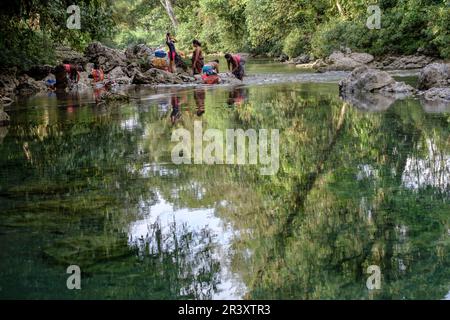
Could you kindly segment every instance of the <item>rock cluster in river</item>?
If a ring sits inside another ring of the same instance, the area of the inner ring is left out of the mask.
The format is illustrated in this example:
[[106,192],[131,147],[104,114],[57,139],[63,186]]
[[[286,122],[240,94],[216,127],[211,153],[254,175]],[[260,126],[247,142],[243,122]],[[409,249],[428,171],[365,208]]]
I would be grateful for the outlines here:
[[400,70],[419,69],[424,67],[431,63],[436,61],[436,59],[432,57],[419,54],[404,56],[399,56],[389,55],[376,58],[369,53],[355,52],[348,48],[344,48],[341,50],[335,51],[326,58],[314,60],[314,57],[307,54],[304,54],[296,58],[289,60],[288,63],[295,64],[298,68],[307,69],[312,69],[318,72],[335,71],[351,71],[356,68],[365,65],[373,69],[390,70]]
[[379,103],[383,103],[383,108],[388,107],[397,99],[407,97],[417,93],[421,100],[423,106],[428,110],[439,110],[447,108],[450,104],[450,76],[449,65],[435,63],[427,66],[422,70],[419,76],[418,85],[419,91],[407,84],[395,81],[387,72],[362,66],[355,69],[344,79],[339,82],[339,91],[342,98],[352,104],[365,109],[377,110],[380,109]]

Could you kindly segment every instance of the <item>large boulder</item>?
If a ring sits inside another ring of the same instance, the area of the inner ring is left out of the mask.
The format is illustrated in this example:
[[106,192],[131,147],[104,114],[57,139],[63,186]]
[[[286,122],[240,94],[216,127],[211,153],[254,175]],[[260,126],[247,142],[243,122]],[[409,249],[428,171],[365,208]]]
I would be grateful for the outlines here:
[[0,96],[8,97],[12,97],[14,96],[14,92],[16,87],[19,83],[16,77],[17,70],[14,66],[13,68],[6,68],[0,69]]
[[446,88],[432,88],[426,91],[423,95],[423,97],[427,100],[432,100],[430,101],[438,100],[442,100],[448,102],[450,102],[450,87]]
[[16,88],[15,90],[17,94],[22,95],[30,95],[47,90],[47,87],[43,81],[37,81],[25,74],[21,75],[18,79],[19,83]]
[[324,61],[326,65],[324,66],[319,65],[315,67],[319,72],[330,71],[351,71],[356,68],[363,65],[367,64],[373,61],[375,59],[372,55],[365,53],[360,53],[348,51],[344,52],[339,51],[335,51],[328,57]]
[[40,66],[34,66],[27,71],[26,74],[36,80],[42,80],[48,76],[49,74],[54,72],[54,67],[53,67],[49,65],[44,65]]
[[341,94],[353,94],[359,92],[363,92],[400,93],[406,95],[412,94],[415,90],[410,86],[401,82],[397,82],[386,72],[368,68],[367,66],[362,66],[357,68],[349,75],[344,79],[339,82],[339,89]]
[[113,81],[118,84],[131,84],[132,80],[124,70],[122,67],[118,66],[119,67],[116,67],[107,74],[109,80]]
[[86,48],[85,52],[85,56],[89,62],[98,63],[103,70],[107,73],[119,66],[122,67],[127,67],[126,56],[122,51],[110,48],[105,46],[98,42],[93,42]]
[[133,84],[180,84],[184,82],[180,77],[176,75],[166,71],[154,68],[152,68],[144,72],[138,71],[137,70],[132,81]]
[[133,45],[128,47],[125,52],[125,55],[128,60],[132,60],[149,59],[153,56],[154,56],[155,49],[153,49],[144,44],[136,44],[138,45]]
[[63,63],[67,63],[80,65],[84,65],[87,61],[83,54],[68,47],[62,46],[60,46],[55,49],[56,59],[58,64]]
[[450,69],[449,65],[442,63],[434,63],[425,67],[421,72],[419,76],[418,83],[418,90],[426,90],[435,87],[446,87],[450,86]]

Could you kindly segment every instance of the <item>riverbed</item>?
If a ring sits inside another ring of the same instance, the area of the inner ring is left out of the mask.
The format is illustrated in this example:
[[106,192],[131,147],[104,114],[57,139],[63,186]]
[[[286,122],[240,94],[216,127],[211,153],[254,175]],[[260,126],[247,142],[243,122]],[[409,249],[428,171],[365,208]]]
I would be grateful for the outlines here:
[[[319,74],[265,61],[249,61],[247,68],[249,76],[239,85],[135,86],[120,91],[131,97],[129,102],[118,101],[97,105],[91,91],[58,95],[50,93],[19,100],[4,109],[10,116],[10,125],[0,127],[0,298],[13,299],[421,299],[448,299],[450,286],[450,109],[429,109],[414,98],[394,101],[369,110],[339,99],[337,82],[348,73],[334,72]],[[200,120],[203,131],[214,129],[224,133],[228,129],[279,130],[279,169],[272,175],[261,175],[259,164],[175,164],[172,160],[172,131],[183,128],[192,133]],[[66,284],[70,264],[81,268],[81,290],[69,290]],[[380,289],[368,290],[368,266],[378,266],[381,273]],[[417,71],[394,72],[396,79],[415,84]]]

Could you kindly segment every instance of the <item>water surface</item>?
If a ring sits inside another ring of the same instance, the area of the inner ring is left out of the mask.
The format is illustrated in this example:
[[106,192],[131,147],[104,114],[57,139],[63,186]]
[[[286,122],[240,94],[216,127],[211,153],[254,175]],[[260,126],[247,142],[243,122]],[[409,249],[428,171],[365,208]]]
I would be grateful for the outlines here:
[[[450,113],[423,108],[417,99],[398,100],[377,112],[361,109],[342,101],[338,96],[337,82],[344,74],[313,75],[277,69],[275,78],[285,76],[286,81],[275,81],[262,70],[273,66],[250,66],[252,77],[266,77],[267,83],[251,80],[240,86],[153,88],[129,89],[128,94],[144,99],[96,106],[90,92],[61,96],[45,95],[19,101],[6,109],[11,118],[10,126],[0,127],[0,298],[156,299],[448,299],[450,288],[450,127]],[[261,176],[257,165],[174,165],[171,160],[171,132],[180,127],[193,131],[194,121],[202,121],[202,128],[280,129],[280,168],[275,176]],[[67,290],[66,267],[78,264],[82,271],[82,290]],[[379,265],[382,275],[381,290],[369,291],[366,286],[368,265]]]

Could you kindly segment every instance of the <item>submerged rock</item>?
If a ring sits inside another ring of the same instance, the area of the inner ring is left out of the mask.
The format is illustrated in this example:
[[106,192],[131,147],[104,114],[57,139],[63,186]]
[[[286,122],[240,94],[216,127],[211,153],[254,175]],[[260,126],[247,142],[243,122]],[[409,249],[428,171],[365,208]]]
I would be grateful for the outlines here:
[[100,262],[110,261],[112,259],[120,258],[131,255],[135,252],[127,246],[127,239],[124,239],[119,236],[107,235],[92,235],[88,236],[76,236],[55,242],[50,246],[44,249],[44,256],[57,264],[69,265],[76,261],[78,265],[88,267]]
[[432,88],[426,91],[425,91],[424,95],[423,95],[426,100],[430,100],[432,101],[437,100],[441,100],[445,101],[450,102],[450,87],[446,87],[448,88]]
[[418,81],[418,90],[426,90],[435,87],[446,87],[450,86],[450,69],[449,65],[442,63],[432,63],[434,64],[427,65],[420,73]]
[[359,93],[355,94],[342,95],[341,97],[344,101],[357,108],[366,111],[375,112],[379,112],[384,111],[390,108],[390,107],[397,99],[395,96],[385,95],[377,93]]
[[421,103],[425,111],[432,113],[437,113],[450,112],[450,88],[433,88],[426,91],[421,94]]

